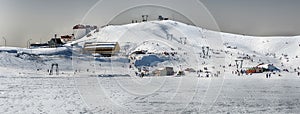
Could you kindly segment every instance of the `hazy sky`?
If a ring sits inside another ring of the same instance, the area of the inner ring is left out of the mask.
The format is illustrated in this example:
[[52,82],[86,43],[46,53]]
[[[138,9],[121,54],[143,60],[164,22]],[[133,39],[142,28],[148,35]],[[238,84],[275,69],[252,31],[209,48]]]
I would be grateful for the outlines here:
[[[56,33],[60,35],[71,34],[73,25],[80,23],[95,25],[101,26],[110,23],[114,24],[127,22],[133,19],[140,19],[139,14],[147,14],[151,15],[153,19],[159,14],[179,20],[192,22],[195,25],[211,29],[234,33],[254,35],[300,35],[300,17],[299,13],[300,9],[300,0],[199,0],[201,1],[195,0],[0,0],[0,37],[4,36],[7,40],[7,44],[11,46],[26,46],[27,40],[32,39],[32,42],[47,41]],[[0,40],[0,45],[4,45],[2,38]]]

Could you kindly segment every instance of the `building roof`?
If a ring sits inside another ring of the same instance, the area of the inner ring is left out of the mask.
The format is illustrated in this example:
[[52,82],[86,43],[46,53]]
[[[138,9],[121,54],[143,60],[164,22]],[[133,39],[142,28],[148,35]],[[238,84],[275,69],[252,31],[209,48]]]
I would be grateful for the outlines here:
[[118,44],[118,42],[86,42],[85,45],[114,45]]
[[64,35],[66,36],[61,36],[61,39],[70,39],[74,36],[68,35]]
[[53,38],[48,42],[50,43],[63,44],[64,44],[61,40],[60,38]]
[[278,68],[271,64],[260,64],[256,67],[261,68],[262,68],[270,70],[280,70]]

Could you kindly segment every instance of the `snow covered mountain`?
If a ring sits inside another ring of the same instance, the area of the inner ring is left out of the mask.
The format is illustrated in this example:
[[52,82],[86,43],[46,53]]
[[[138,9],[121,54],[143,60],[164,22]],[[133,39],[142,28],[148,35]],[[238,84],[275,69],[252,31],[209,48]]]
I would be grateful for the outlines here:
[[[0,47],[0,113],[106,113],[201,113],[297,113],[299,109],[299,84],[297,74],[300,70],[300,36],[290,37],[261,37],[237,35],[208,30],[178,22],[170,21],[155,21],[122,25],[111,25],[92,31],[84,37],[59,48],[44,48],[28,49],[13,47]],[[82,48],[86,42],[119,42],[121,49],[119,54],[110,57],[93,56],[84,52]],[[272,73],[272,80],[265,79],[265,73],[239,76],[235,71],[254,67],[259,65],[266,69],[271,64],[282,71]],[[152,75],[141,78],[136,76],[140,69],[156,73],[167,67],[172,67],[175,72],[184,71],[185,76],[179,76],[174,75],[161,77]],[[236,62],[243,60],[242,68],[237,66]],[[54,75],[49,75],[50,70],[54,71]]]
[[[300,36],[290,37],[259,37],[238,35],[213,31],[207,30],[202,28],[189,25],[179,22],[169,20],[165,21],[155,21],[122,25],[112,25],[104,27],[99,30],[92,31],[87,35],[81,39],[72,42],[61,48],[48,48],[28,49],[9,47],[1,47],[0,52],[5,52],[23,54],[46,56],[58,55],[77,58],[76,56],[82,56],[81,52],[75,51],[79,49],[73,46],[84,47],[84,42],[118,42],[121,46],[121,51],[119,55],[111,58],[116,60],[116,63],[112,62],[112,65],[126,64],[125,66],[130,65],[126,61],[132,53],[139,51],[147,51],[146,56],[142,55],[136,55],[135,60],[131,62],[138,61],[138,65],[132,64],[136,66],[144,66],[160,68],[167,67],[173,67],[177,70],[192,69],[198,70],[201,69],[208,68],[214,72],[214,73],[222,71],[229,72],[235,70],[235,61],[244,59],[243,67],[253,67],[262,63],[273,64],[281,69],[290,69],[290,71],[297,69],[299,61],[300,52],[299,50]],[[156,55],[154,58],[148,57],[148,55]],[[84,56],[92,58],[90,55],[82,55]],[[150,58],[153,60],[148,60],[142,57]],[[123,61],[117,60],[121,58],[124,59]],[[140,60],[145,60],[145,62],[141,62]],[[107,60],[99,59],[103,61]]]
[[[198,70],[209,69],[210,72],[217,73],[217,72],[226,73],[236,70],[236,60],[243,60],[243,67],[245,68],[254,67],[262,63],[268,64],[272,64],[280,69],[287,69],[290,71],[295,71],[298,67],[300,52],[299,50],[300,36],[290,37],[261,37],[237,35],[207,30],[202,28],[189,25],[179,22],[169,20],[165,21],[155,21],[129,24],[125,25],[112,25],[104,27],[99,30],[92,31],[87,35],[81,39],[76,40],[66,45],[66,47],[56,48],[46,48],[28,49],[12,47],[1,47],[0,52],[13,53],[17,56],[26,54],[31,56],[35,55],[41,58],[49,56],[64,56],[70,58],[82,58],[82,56],[89,58],[93,61],[101,62],[105,61],[109,61],[108,58],[93,58],[93,56],[82,54],[80,47],[84,47],[85,42],[119,42],[122,51],[116,56],[109,58],[114,60],[116,62],[109,62],[113,66],[119,66],[120,63],[125,67],[131,66],[140,67],[144,66],[153,67],[152,70],[167,67],[174,67],[176,71],[180,70],[191,69]],[[145,55],[131,55],[134,53],[140,51],[146,51]],[[11,59],[15,59],[15,57],[5,57]],[[2,64],[9,64],[5,60]],[[14,65],[18,63],[10,63]],[[135,60],[129,60],[133,58]]]
[[[246,57],[249,59],[244,61],[244,67],[252,67],[262,63],[267,63],[274,64],[282,69],[288,68],[289,69],[294,69],[300,66],[294,63],[300,63],[298,57],[300,54],[300,36],[290,37],[261,37],[238,35],[213,31],[208,30],[178,22],[169,20],[167,21],[155,21],[116,26],[108,26],[101,28],[99,32],[93,31],[90,33],[89,37],[85,37],[79,40],[72,42],[72,44],[76,44],[83,46],[84,42],[119,42],[123,49],[128,44],[124,53],[130,53],[133,51],[142,50],[146,50],[153,53],[174,52],[178,52],[175,61],[168,61],[163,64],[165,66],[178,66],[182,65],[186,68],[191,67],[195,69],[199,69],[204,66],[216,67],[220,65],[227,66],[230,64],[235,65],[235,61]],[[203,47],[210,47],[209,55],[213,58],[209,59],[203,59]],[[229,69],[233,71],[233,68]]]

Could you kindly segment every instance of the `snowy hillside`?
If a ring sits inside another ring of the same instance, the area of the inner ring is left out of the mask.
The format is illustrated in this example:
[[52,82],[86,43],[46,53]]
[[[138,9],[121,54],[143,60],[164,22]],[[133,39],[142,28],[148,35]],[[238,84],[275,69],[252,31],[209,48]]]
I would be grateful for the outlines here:
[[[160,67],[167,66],[177,67],[181,66],[186,67],[197,67],[193,69],[198,69],[201,63],[205,62],[200,58],[202,51],[202,46],[210,46],[210,48],[215,50],[219,50],[223,49],[223,44],[222,40],[221,35],[213,32],[196,27],[173,21],[153,21],[151,22],[130,24],[126,25],[116,26],[108,26],[103,28],[98,32],[93,31],[89,37],[85,37],[79,40],[72,42],[72,44],[78,44],[79,46],[83,46],[85,42],[119,42],[125,54],[129,54],[135,51],[142,50],[146,50],[151,53],[155,53],[157,54],[166,52],[170,53],[173,52],[178,53],[172,58],[169,59],[172,61],[167,61],[160,64]],[[224,55],[220,54],[221,55],[211,55],[214,56],[221,56],[218,58],[214,58],[214,60],[207,60],[206,63],[211,65],[215,63],[211,61],[215,61],[224,62]]]
[[[122,25],[113,25],[104,27],[98,30],[91,31],[88,35],[59,48],[43,48],[29,49],[13,47],[0,47],[0,113],[298,113],[300,104],[299,93],[300,86],[298,72],[300,72],[300,36],[290,37],[259,37],[238,35],[207,30],[179,22],[169,21],[155,21]],[[119,42],[121,49],[119,53],[111,57],[94,56],[82,50],[86,42]],[[269,64],[274,66],[281,71],[249,74],[240,74],[236,71],[252,68],[259,65],[267,68]],[[164,76],[164,68],[173,69],[170,76]],[[243,60],[242,67],[237,67],[236,62]],[[272,75],[271,79],[264,78],[266,74]],[[144,78],[138,77],[147,72]]]
[[[118,26],[107,26],[103,28],[98,32],[92,31],[90,37],[85,37],[72,43],[73,44],[77,44],[83,46],[84,42],[106,42],[108,41],[119,42],[123,48],[124,53],[129,54],[134,51],[141,50],[146,50],[152,53],[175,52],[179,54],[175,56],[175,61],[168,61],[163,63],[164,66],[172,66],[177,67],[181,65],[185,67],[191,67],[195,69],[198,69],[204,66],[214,67],[218,70],[224,70],[217,67],[218,66],[227,66],[230,64],[235,64],[235,60],[239,60],[243,57],[249,56],[250,58],[244,61],[245,63],[245,67],[253,67],[261,63],[265,63],[274,64],[282,69],[294,69],[300,66],[294,63],[300,62],[298,58],[300,55],[299,46],[300,40],[300,36],[290,37],[259,37],[238,35],[212,31],[189,25],[182,23],[168,20],[170,21],[156,21],[141,23],[137,23]],[[202,47],[210,47],[209,55],[213,58],[207,59],[208,58],[203,59],[203,51]],[[232,70],[235,68],[225,68],[227,69]]]

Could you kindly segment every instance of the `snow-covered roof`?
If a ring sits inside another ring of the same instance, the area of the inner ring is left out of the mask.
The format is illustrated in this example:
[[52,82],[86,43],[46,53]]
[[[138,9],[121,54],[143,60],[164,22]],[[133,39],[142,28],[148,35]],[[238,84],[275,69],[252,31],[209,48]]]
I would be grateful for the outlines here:
[[100,45],[98,46],[92,46],[84,47],[87,49],[100,48],[115,48],[115,45]]
[[54,55],[60,53],[68,52],[72,50],[69,50],[69,49],[65,47],[51,48],[39,48],[29,49],[25,48],[11,47],[0,47],[0,52],[2,51],[6,52],[21,53],[33,54],[38,55]]
[[116,45],[118,43],[116,42],[87,42],[84,44],[89,45]]
[[268,69],[270,64],[263,64],[256,66],[259,68],[263,68]]
[[280,70],[278,68],[271,64],[261,64],[256,67],[261,68],[272,70]]
[[116,42],[88,42],[87,44],[86,42],[84,48],[87,49],[104,48],[106,48],[111,49],[116,48],[116,47],[118,43]]

